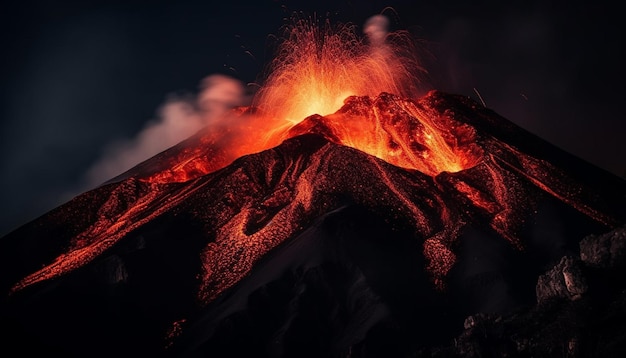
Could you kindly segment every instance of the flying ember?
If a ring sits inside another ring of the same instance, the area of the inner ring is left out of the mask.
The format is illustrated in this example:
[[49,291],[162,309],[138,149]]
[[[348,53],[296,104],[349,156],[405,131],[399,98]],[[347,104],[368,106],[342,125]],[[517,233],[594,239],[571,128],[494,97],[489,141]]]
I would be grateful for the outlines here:
[[420,65],[412,38],[408,33],[400,31],[387,32],[388,21],[386,17],[379,15],[373,17],[365,24],[363,31],[367,36],[360,36],[356,26],[349,24],[331,24],[329,20],[321,21],[317,18],[293,19],[291,25],[286,27],[276,55],[269,67],[269,74],[265,83],[255,99],[254,105],[271,115],[296,123],[313,114],[325,115],[333,113],[343,105],[343,100],[351,95],[366,96],[376,96],[385,91],[404,97],[415,98],[419,93],[420,75],[425,73]]

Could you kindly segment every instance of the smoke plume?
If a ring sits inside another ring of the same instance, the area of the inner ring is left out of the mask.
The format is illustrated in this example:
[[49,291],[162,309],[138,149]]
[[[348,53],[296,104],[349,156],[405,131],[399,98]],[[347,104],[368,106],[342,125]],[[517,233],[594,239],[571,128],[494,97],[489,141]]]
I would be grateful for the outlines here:
[[199,94],[192,96],[170,96],[158,110],[156,119],[149,121],[135,137],[114,142],[107,146],[101,158],[90,167],[85,176],[86,189],[89,190],[118,175],[147,159],[186,139],[206,126],[217,125],[222,121],[229,110],[237,106],[245,105],[248,100],[241,82],[233,78],[223,75],[212,75],[207,77],[202,81]]
[[372,46],[380,46],[384,44],[388,31],[389,21],[387,17],[383,15],[374,15],[367,20],[364,25],[363,30],[367,36]]

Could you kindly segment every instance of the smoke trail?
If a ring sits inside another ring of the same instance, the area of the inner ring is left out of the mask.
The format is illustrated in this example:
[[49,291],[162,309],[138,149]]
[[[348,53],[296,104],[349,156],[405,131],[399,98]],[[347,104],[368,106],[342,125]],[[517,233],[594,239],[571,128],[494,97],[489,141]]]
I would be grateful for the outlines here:
[[389,21],[387,17],[382,15],[374,15],[367,20],[364,25],[363,30],[369,39],[370,43],[373,47],[378,47],[384,45],[386,37],[388,33]]
[[197,101],[197,106],[200,110],[205,124],[211,124],[219,120],[223,119],[224,115],[231,109],[235,107],[245,105],[249,101],[244,92],[244,88],[241,82],[225,75],[213,75],[204,79],[201,86],[202,90]]
[[147,159],[190,137],[205,126],[218,125],[228,111],[236,106],[245,105],[247,100],[243,85],[240,81],[224,75],[211,75],[204,79],[201,84],[200,93],[196,96],[175,96],[168,98],[158,111],[157,118],[147,123],[141,131],[133,138],[111,143],[104,151],[103,156],[90,167],[85,176],[86,190],[91,189],[120,174]]

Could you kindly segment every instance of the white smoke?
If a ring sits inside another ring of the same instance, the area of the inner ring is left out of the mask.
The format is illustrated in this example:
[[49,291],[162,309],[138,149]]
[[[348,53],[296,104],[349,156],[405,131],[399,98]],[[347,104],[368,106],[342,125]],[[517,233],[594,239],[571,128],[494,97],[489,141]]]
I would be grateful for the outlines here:
[[229,110],[237,106],[246,105],[248,100],[241,82],[225,75],[211,75],[204,79],[201,84],[200,92],[195,98],[183,97],[169,97],[157,112],[157,118],[147,123],[141,131],[133,138],[113,142],[105,148],[103,156],[90,167],[85,175],[86,189],[91,189],[124,172],[143,161],[171,147],[188,138],[206,126],[218,124]]
[[388,33],[389,21],[387,17],[383,15],[374,15],[367,20],[363,26],[363,30],[370,42],[370,45],[374,47],[379,47],[385,44],[386,37]]
[[247,104],[248,100],[245,95],[243,86],[241,82],[230,77],[222,75],[213,75],[203,79],[201,87],[202,90],[198,98],[198,108],[202,111],[204,119],[208,122],[218,120],[223,118],[224,114],[233,108],[242,105]]

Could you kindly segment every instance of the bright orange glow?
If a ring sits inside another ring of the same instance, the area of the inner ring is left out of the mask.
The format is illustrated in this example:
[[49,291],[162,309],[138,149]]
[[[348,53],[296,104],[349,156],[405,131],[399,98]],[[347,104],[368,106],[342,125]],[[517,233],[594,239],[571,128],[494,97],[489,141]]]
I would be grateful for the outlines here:
[[[135,230],[161,215],[184,205],[195,192],[203,192],[201,208],[189,210],[207,225],[207,236],[213,239],[202,250],[199,295],[202,302],[209,302],[245,277],[261,258],[283,242],[292,238],[315,219],[338,205],[337,197],[349,196],[351,201],[369,208],[379,208],[378,214],[390,220],[400,219],[415,228],[416,236],[423,239],[423,254],[434,284],[440,288],[457,259],[453,249],[462,227],[473,220],[488,226],[518,249],[523,249],[522,232],[533,211],[535,197],[547,193],[601,223],[612,223],[612,216],[591,205],[595,199],[577,182],[548,162],[531,156],[501,141],[488,128],[505,129],[500,119],[465,97],[447,95],[434,91],[418,97],[421,69],[406,34],[378,32],[367,41],[358,36],[353,26],[344,25],[334,26],[309,19],[296,21],[286,32],[266,82],[249,107],[236,108],[218,125],[208,127],[191,138],[139,165],[125,179],[111,185],[115,187],[86,229],[73,237],[67,250],[15,284],[12,291],[18,291],[37,282],[54,278],[86,265]],[[306,134],[317,134],[327,139],[311,153],[285,141]],[[245,156],[276,147],[254,158],[254,163],[247,162]],[[180,332],[184,320],[172,325],[172,336]],[[240,159],[240,163],[221,173],[215,173]]]
[[[445,171],[456,172],[475,165],[479,157],[474,145],[464,145],[473,142],[473,132],[469,131],[459,134],[461,125],[409,100],[390,99],[389,93],[404,99],[416,98],[421,90],[420,76],[426,73],[420,66],[414,42],[406,31],[386,32],[384,17],[378,16],[370,19],[365,29],[369,37],[360,37],[353,25],[332,25],[327,21],[320,23],[316,18],[294,19],[292,26],[287,27],[277,55],[270,67],[270,73],[265,84],[255,98],[254,106],[262,112],[296,125],[287,133],[278,130],[271,143],[310,132],[322,134],[335,143],[352,147],[404,168],[414,169],[433,176]],[[340,110],[345,103],[350,110]]]
[[140,175],[139,179],[146,182],[162,184],[176,182],[185,182],[220,169],[228,165],[236,159],[245,155],[257,153],[276,146],[283,140],[284,134],[291,124],[285,121],[281,121],[255,113],[250,108],[238,108],[225,118],[223,125],[210,127],[197,135],[189,146],[174,152],[173,156],[165,158],[166,164],[156,172]]
[[445,171],[456,172],[474,166],[480,159],[482,151],[475,143],[475,130],[439,113],[427,104],[408,100],[384,93],[376,98],[364,97],[353,97],[346,100],[346,106],[334,114],[323,117],[311,117],[292,128],[289,133],[289,137],[306,133],[315,133],[324,134],[328,139],[337,143],[355,148],[400,167],[418,170],[423,173],[433,176]]
[[456,172],[475,165],[480,155],[473,142],[473,131],[429,108],[410,100],[425,90],[420,88],[420,75],[426,73],[419,65],[415,44],[408,33],[400,31],[388,33],[379,27],[374,32],[366,28],[369,37],[360,36],[355,26],[346,24],[331,25],[329,21],[320,22],[317,18],[296,19],[287,27],[265,82],[255,97],[250,111],[241,108],[234,111],[226,126],[210,128],[201,140],[203,145],[181,153],[166,170],[141,179],[154,183],[180,182],[190,180],[224,167],[243,155],[255,153],[274,147],[286,139],[305,133],[317,133],[338,144],[349,146],[375,156],[397,166],[418,170],[433,177],[443,171]]
[[408,34],[403,32],[394,32],[386,34],[382,40],[359,36],[355,26],[347,24],[331,25],[328,20],[321,22],[316,18],[294,19],[292,25],[285,28],[285,35],[279,46],[277,55],[270,66],[269,76],[254,101],[255,106],[277,118],[296,123],[313,114],[325,115],[336,112],[343,104],[343,100],[351,95],[366,96],[376,96],[383,92],[393,93],[405,97],[413,98],[418,95],[419,75],[424,73],[418,62],[412,41]]

